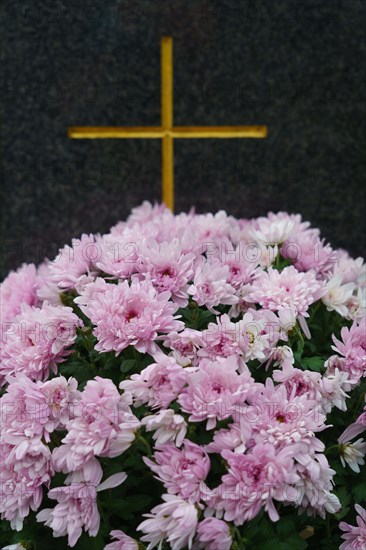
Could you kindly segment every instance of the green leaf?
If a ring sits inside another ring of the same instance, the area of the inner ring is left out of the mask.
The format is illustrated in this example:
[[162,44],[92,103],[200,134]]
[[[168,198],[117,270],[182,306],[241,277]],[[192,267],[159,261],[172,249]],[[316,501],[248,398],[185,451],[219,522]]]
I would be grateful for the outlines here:
[[137,364],[137,361],[134,359],[126,359],[125,361],[124,359],[120,367],[121,372],[124,373],[130,372]]
[[303,368],[319,372],[324,368],[325,359],[322,357],[317,356],[313,357],[303,357],[300,362]]

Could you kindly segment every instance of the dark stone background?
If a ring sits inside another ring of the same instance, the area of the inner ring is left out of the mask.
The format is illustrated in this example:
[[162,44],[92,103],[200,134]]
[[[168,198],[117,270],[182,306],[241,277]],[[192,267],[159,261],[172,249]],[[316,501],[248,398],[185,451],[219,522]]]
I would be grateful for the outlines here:
[[175,92],[175,124],[183,125],[269,124],[268,140],[194,140],[175,141],[176,211],[186,210],[195,203],[199,212],[223,209],[237,216],[251,217],[282,209],[303,213],[334,245],[347,248],[355,255],[363,255],[365,228],[364,152],[365,148],[365,42],[366,2],[362,0],[61,0],[9,0],[2,3],[2,147],[4,157],[2,179],[2,274],[24,261],[41,261],[46,254],[53,256],[59,246],[84,232],[104,232],[144,199],[160,200],[160,141],[124,140],[75,141],[67,139],[66,128],[73,125],[158,125],[160,121],[160,36],[174,36]]

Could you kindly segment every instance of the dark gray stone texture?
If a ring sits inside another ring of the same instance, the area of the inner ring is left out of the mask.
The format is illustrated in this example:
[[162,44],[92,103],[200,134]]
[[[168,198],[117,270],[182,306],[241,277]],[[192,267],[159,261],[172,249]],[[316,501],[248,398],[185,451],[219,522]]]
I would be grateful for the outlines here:
[[269,137],[265,140],[196,140],[175,142],[176,211],[186,210],[195,204],[199,212],[223,209],[237,216],[252,217],[281,209],[300,213],[314,224],[332,244],[349,249],[355,255],[363,255],[365,240],[365,45],[366,1],[356,0],[4,0],[1,6],[2,36],[2,135],[3,163],[1,208],[3,239],[1,258],[3,275],[23,261],[41,261],[45,254],[54,255],[58,247],[84,232],[103,232],[143,200],[160,200],[160,141],[124,140],[75,141],[67,138],[66,127],[74,125],[158,125],[160,121],[160,36],[174,36],[174,108],[176,125],[269,124]]

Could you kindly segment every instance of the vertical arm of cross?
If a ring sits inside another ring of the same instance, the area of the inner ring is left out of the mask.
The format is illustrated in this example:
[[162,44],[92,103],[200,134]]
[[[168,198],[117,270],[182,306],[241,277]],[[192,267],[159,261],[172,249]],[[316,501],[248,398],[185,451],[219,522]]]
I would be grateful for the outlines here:
[[[169,132],[173,126],[173,45],[171,37],[163,37],[161,43],[161,96],[162,118],[162,129]],[[173,211],[174,207],[174,160],[173,137],[167,133],[162,137],[162,202]]]

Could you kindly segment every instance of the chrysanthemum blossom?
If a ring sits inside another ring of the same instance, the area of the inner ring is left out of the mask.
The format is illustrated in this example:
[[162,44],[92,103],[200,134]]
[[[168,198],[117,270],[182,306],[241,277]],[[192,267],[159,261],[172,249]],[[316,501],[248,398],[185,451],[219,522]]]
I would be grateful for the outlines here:
[[295,227],[295,219],[290,215],[284,212],[280,212],[276,214],[270,212],[267,217],[259,217],[253,221],[253,227],[250,233],[251,238],[256,241],[265,243],[269,245],[280,244],[284,242],[289,238]]
[[83,234],[80,239],[72,239],[72,246],[67,245],[62,249],[60,249],[58,255],[49,265],[49,269],[52,281],[56,283],[61,290],[67,290],[75,288],[84,277],[94,273],[95,269],[95,263],[98,259],[100,255],[100,251],[93,235],[89,235]]
[[334,344],[331,348],[345,359],[343,366],[343,370],[350,373],[351,377],[358,380],[365,375],[366,369],[366,316],[358,322],[360,323],[354,322],[350,328],[343,327],[341,331],[341,339],[339,340],[333,335],[333,339]]
[[[128,281],[124,281],[117,285],[107,283],[103,280],[97,278],[96,282],[86,287],[86,293],[75,300],[79,305],[84,314],[89,318],[95,327],[93,332],[98,340],[95,349],[101,352],[115,351],[117,355],[127,347],[131,345],[142,353],[154,354],[158,349],[155,340],[159,334],[165,334],[175,330],[183,329],[183,323],[177,320],[176,312],[179,306],[170,300],[171,295],[168,291],[159,293],[149,281],[138,282],[135,278],[129,285]],[[93,286],[97,284],[97,291],[93,292]]]
[[360,466],[366,464],[364,459],[366,452],[366,443],[363,439],[359,439],[352,443],[341,443],[339,449],[341,462],[344,467],[348,464],[351,469],[356,473],[360,473]]
[[176,238],[169,242],[158,243],[156,240],[149,239],[142,248],[140,256],[140,262],[138,265],[138,271],[142,277],[151,282],[158,292],[170,291],[173,301],[181,307],[185,307],[188,302],[188,283],[193,279],[193,262],[195,258],[194,254],[190,253],[184,254],[182,250],[182,246],[179,240]]
[[57,364],[61,362],[71,353],[69,349],[76,339],[76,328],[82,326],[82,322],[73,312],[71,308],[62,306],[53,306],[44,301],[41,308],[23,306],[22,311],[2,335],[3,343],[1,353],[0,376],[6,376],[19,372],[23,373],[33,380],[40,380],[48,378],[50,371],[57,373]]
[[153,455],[154,461],[144,457],[144,461],[155,474],[157,478],[162,482],[170,494],[175,494],[192,503],[199,501],[201,495],[200,486],[207,476],[210,469],[210,460],[202,447],[186,439],[183,443],[183,448],[179,449],[172,444],[167,444],[160,447]]
[[162,496],[164,502],[152,509],[151,513],[143,515],[149,519],[144,520],[137,528],[145,534],[141,537],[141,541],[149,543],[147,550],[150,550],[159,545],[165,540],[169,543],[172,550],[180,550],[184,548],[191,549],[198,521],[198,516],[197,511],[194,505],[185,501],[179,497],[174,495],[167,494]]
[[128,477],[123,472],[115,474],[100,484],[101,474],[99,471],[95,478],[87,482],[73,483],[65,486],[52,488],[48,493],[48,498],[57,501],[55,508],[48,508],[44,509],[38,513],[36,518],[38,522],[43,522],[53,530],[53,537],[68,536],[68,546],[73,547],[82,534],[83,530],[88,533],[90,537],[95,537],[99,531],[100,521],[100,517],[96,500],[97,492],[107,489],[113,488],[121,484]]
[[16,376],[7,378],[8,385],[6,392],[0,399],[0,409],[3,441],[18,445],[18,449],[27,444],[29,438],[44,439],[46,443],[50,441],[50,434],[57,428],[67,422],[72,414],[72,404],[78,400],[77,381],[71,377],[68,381],[63,377],[57,377],[45,383],[32,381],[23,374],[19,374]]
[[37,286],[36,267],[32,264],[24,264],[15,272],[12,271],[0,285],[0,319],[3,324],[11,321],[21,312],[21,307],[25,304],[31,306],[36,305],[37,301],[37,296],[36,294]]
[[217,504],[217,512],[223,512],[225,521],[232,521],[236,525],[241,525],[255,517],[263,506],[272,521],[277,521],[279,516],[272,500],[283,501],[287,499],[287,489],[299,480],[292,457],[294,451],[289,447],[277,452],[272,445],[266,443],[254,446],[250,453],[240,454],[225,450],[222,454],[228,465],[228,473],[222,477],[222,485],[219,492],[220,498]]
[[183,411],[190,414],[189,420],[192,422],[201,422],[207,419],[207,429],[211,429],[215,427],[218,420],[222,420],[229,417],[233,412],[235,405],[243,404],[246,398],[250,396],[254,391],[256,386],[249,372],[245,371],[241,374],[237,373],[238,365],[238,361],[235,355],[223,360],[214,362],[204,359],[201,361],[199,369],[195,372],[189,374],[188,381],[188,386],[183,388],[178,398],[178,401]]
[[202,332],[188,328],[186,328],[179,333],[175,331],[170,333],[162,338],[164,346],[165,347],[170,349],[172,355],[178,364],[184,367],[197,366],[198,362],[198,351],[202,344]]
[[259,303],[262,307],[273,311],[278,311],[284,309],[293,309],[297,315],[308,316],[307,311],[310,305],[323,296],[324,292],[324,284],[316,279],[315,273],[311,271],[304,273],[298,272],[295,267],[291,266],[285,268],[280,272],[270,267],[267,272],[261,271],[252,284],[252,289],[248,296],[248,301]]
[[120,395],[116,387],[111,380],[97,377],[95,379],[88,381],[82,393],[81,398],[75,410],[75,418],[66,424],[67,432],[60,447],[55,448],[53,452],[53,463],[57,471],[70,472],[83,468],[86,461],[92,457],[97,456],[113,458],[121,454],[130,447],[135,438],[135,433],[140,424],[137,418],[132,414],[127,397]]
[[117,539],[106,545],[105,544],[104,550],[138,550],[138,543],[132,538],[127,535],[123,532],[119,530],[112,530],[110,533],[111,538]]
[[135,406],[139,406],[143,404],[147,404],[153,408],[166,408],[177,398],[187,381],[187,373],[184,368],[177,364],[173,357],[168,357],[162,354],[158,358],[156,362],[143,369],[140,374],[133,374],[129,380],[125,380],[120,383],[120,388],[132,394]]
[[364,550],[366,547],[366,510],[356,503],[355,508],[357,515],[356,521],[358,526],[354,526],[342,521],[339,525],[339,528],[345,532],[341,535],[345,542],[343,542],[339,548],[339,550]]
[[154,415],[145,416],[141,421],[141,425],[145,426],[146,431],[151,432],[153,431],[153,438],[157,447],[165,444],[174,442],[177,447],[181,446],[187,431],[187,424],[184,418],[180,414],[176,414],[173,409],[162,409]]
[[198,550],[202,549],[207,550],[230,550],[232,543],[232,538],[230,532],[229,525],[224,521],[213,517],[209,517],[198,523],[196,538],[193,545],[194,550]]
[[348,313],[347,303],[353,294],[356,287],[355,283],[350,283],[342,284],[342,277],[340,273],[327,281],[325,288],[325,293],[322,297],[322,301],[326,307],[328,311],[335,311],[341,315],[341,316],[346,317]]
[[200,265],[197,269],[194,276],[193,283],[189,288],[188,292],[199,306],[205,306],[211,311],[215,313],[214,307],[220,304],[231,305],[238,303],[238,298],[235,293],[235,288],[227,282],[229,274],[229,267],[225,265],[213,265],[207,262]]
[[9,521],[12,529],[19,531],[23,528],[23,519],[28,516],[30,510],[36,511],[41,504],[43,497],[42,485],[48,487],[54,473],[51,462],[51,453],[48,447],[37,438],[28,438],[25,445],[11,445],[1,442],[0,447],[1,476],[0,491],[0,510],[1,518]]

